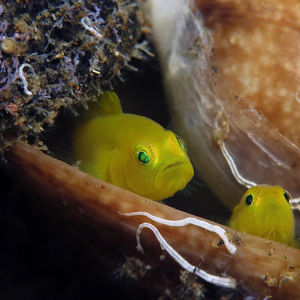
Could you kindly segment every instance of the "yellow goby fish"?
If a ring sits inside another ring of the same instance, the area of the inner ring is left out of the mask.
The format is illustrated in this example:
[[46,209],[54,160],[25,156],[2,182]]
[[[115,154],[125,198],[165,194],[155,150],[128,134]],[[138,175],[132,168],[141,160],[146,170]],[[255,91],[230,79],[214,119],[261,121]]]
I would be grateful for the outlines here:
[[294,247],[299,247],[299,243],[295,238],[295,223],[292,209],[289,203],[291,197],[289,193],[279,186],[263,185],[259,185],[250,188],[245,192],[239,204],[234,208],[229,222],[229,226],[236,230],[244,232],[261,237],[287,244]]
[[194,175],[194,171],[186,151],[185,142],[171,131],[167,130],[152,120],[142,116],[131,114],[123,113],[119,99],[114,92],[106,91],[99,98],[98,107],[84,124],[76,129],[74,135],[74,148],[76,157],[79,161],[79,169],[95,177],[154,200],[160,200],[172,196],[175,192],[184,188]]

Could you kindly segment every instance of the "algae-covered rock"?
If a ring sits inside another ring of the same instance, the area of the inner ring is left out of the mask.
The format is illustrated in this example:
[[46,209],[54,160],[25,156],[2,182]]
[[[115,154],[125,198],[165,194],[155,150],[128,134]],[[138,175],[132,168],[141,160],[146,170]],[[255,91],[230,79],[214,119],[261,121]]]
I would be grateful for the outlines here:
[[115,82],[120,81],[125,70],[136,69],[129,63],[132,57],[143,57],[143,43],[138,44],[141,38],[143,20],[135,1],[91,0],[78,1],[52,0],[29,1],[25,0],[0,0],[0,151],[6,143],[8,136],[13,136],[40,146],[39,135],[47,124],[52,124],[60,108],[64,106],[70,107],[74,104],[79,105],[101,92],[102,88],[113,86]]

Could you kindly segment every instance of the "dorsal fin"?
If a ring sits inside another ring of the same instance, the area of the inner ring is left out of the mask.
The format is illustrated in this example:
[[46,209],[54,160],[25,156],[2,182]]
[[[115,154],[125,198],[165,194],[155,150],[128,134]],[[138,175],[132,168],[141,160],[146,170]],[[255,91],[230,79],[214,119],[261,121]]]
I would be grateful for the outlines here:
[[100,95],[97,102],[98,102],[99,107],[98,109],[99,115],[108,115],[119,114],[123,113],[121,105],[119,98],[115,92],[109,91],[104,91],[104,93]]
[[109,91],[105,91],[100,95],[99,95],[96,101],[97,102],[90,102],[88,105],[88,109],[84,114],[84,120],[90,120],[100,116],[105,116],[110,115],[119,114],[123,113],[121,105],[119,98],[115,92]]

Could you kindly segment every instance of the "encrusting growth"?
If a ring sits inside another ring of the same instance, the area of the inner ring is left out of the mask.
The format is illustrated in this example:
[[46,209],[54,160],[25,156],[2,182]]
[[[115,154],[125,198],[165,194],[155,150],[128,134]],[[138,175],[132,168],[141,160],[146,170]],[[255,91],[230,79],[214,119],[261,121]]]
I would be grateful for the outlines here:
[[52,124],[60,108],[74,105],[81,105],[101,92],[103,88],[121,80],[124,71],[136,69],[128,64],[132,57],[145,58],[144,52],[136,47],[141,40],[143,19],[138,7],[134,0],[126,1],[101,0],[97,1],[91,0],[54,0],[26,1],[9,0],[0,2],[0,153],[6,145],[6,136],[14,136],[21,140],[25,140],[40,147],[45,148],[40,142],[39,135],[47,125]]

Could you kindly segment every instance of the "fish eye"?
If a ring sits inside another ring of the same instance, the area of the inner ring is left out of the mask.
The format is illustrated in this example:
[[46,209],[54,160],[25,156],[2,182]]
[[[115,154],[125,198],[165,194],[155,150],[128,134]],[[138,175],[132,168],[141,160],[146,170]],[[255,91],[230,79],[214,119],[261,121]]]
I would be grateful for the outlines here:
[[187,152],[187,147],[185,141],[180,137],[176,135],[177,140],[181,148],[186,152]]
[[155,162],[155,156],[152,149],[152,145],[151,144],[141,143],[137,143],[134,150],[134,156],[136,160],[140,163],[144,165],[149,165]]
[[140,151],[138,155],[138,159],[141,163],[145,164],[148,164],[150,160],[149,157],[146,152],[142,151],[141,152]]
[[250,193],[245,199],[245,201],[247,205],[251,205],[253,200],[253,197]]
[[284,198],[285,198],[288,203],[291,198],[291,196],[287,191],[285,192],[284,193]]

